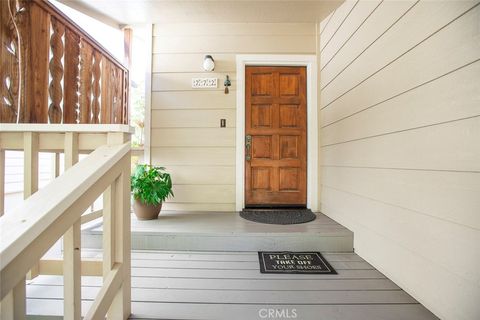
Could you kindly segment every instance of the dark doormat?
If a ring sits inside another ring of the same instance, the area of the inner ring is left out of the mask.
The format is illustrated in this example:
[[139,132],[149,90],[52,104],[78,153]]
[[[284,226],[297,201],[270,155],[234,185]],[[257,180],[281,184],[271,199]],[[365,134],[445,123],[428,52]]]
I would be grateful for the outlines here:
[[248,220],[261,223],[272,224],[286,225],[291,224],[297,224],[304,223],[312,221],[316,219],[316,215],[309,209],[244,209],[240,212],[240,216]]
[[318,252],[258,252],[260,265],[260,273],[272,273],[279,274],[277,273],[298,274],[338,274],[322,255]]

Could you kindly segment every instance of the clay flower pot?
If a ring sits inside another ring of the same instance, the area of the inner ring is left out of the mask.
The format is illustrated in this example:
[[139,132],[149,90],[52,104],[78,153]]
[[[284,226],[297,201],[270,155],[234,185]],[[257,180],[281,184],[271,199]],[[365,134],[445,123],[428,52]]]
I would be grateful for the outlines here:
[[156,205],[145,204],[143,203],[139,200],[134,200],[133,206],[134,212],[138,219],[141,220],[150,220],[157,219],[162,207],[162,201],[160,204]]
[[164,167],[159,167],[146,164],[138,164],[131,176],[131,188],[132,196],[134,200],[133,204],[134,212],[139,220],[146,220],[157,219],[159,213],[163,202],[170,197],[174,196],[172,189],[172,183],[170,174],[166,172]]

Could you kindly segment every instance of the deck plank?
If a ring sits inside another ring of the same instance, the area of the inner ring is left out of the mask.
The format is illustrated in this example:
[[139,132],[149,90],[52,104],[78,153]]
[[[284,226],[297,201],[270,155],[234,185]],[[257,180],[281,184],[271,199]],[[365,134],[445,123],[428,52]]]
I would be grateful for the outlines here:
[[[133,313],[131,319],[162,319],[223,320],[227,319],[232,320],[258,319],[260,310],[272,308],[276,309],[295,310],[297,315],[297,319],[312,320],[329,320],[333,319],[350,320],[431,320],[438,319],[420,304],[372,305],[313,305],[309,306],[287,305],[267,305],[263,306],[253,305],[198,304],[160,303],[132,302]],[[48,315],[47,319],[60,319],[63,312],[63,302],[59,300],[27,299],[27,312],[31,314],[31,310],[39,310]],[[91,305],[91,301],[83,301],[81,310],[86,310]],[[36,319],[30,315],[29,319]]]
[[[203,290],[253,290],[294,291],[313,291],[336,290],[402,290],[389,279],[322,279],[324,280],[317,279],[301,280],[303,279],[289,280],[285,279],[281,281],[265,279],[255,280],[233,279],[217,279],[214,281],[207,279],[158,278],[132,277],[132,288],[139,288],[178,289]],[[63,286],[63,277],[59,276],[40,276],[31,282],[31,286],[40,285]],[[101,277],[82,277],[82,286],[100,287],[102,283]]]
[[280,280],[287,279],[355,279],[370,278],[374,279],[385,278],[383,274],[376,270],[342,270],[336,274],[329,275],[321,274],[314,275],[312,274],[262,274],[257,270],[242,270],[214,269],[210,270],[200,269],[170,269],[148,268],[132,268],[132,276],[141,277],[157,277],[180,278],[188,278],[227,279],[276,279]]
[[[258,256],[256,252],[252,253],[248,252],[238,252],[234,253],[230,252],[218,252],[214,253],[202,252],[192,252],[186,253],[178,251],[173,252],[145,251],[136,251],[132,253],[132,259],[168,260],[177,261],[253,261],[258,262]],[[354,253],[335,254],[328,253],[322,255],[330,262],[349,261],[366,261]]]
[[323,305],[319,306],[277,305],[260,306],[256,305],[233,305],[211,304],[207,305],[195,304],[141,303],[136,302],[132,305],[137,312],[132,317],[132,319],[150,318],[177,319],[229,319],[233,320],[258,319],[260,310],[269,308],[289,310],[296,309],[297,319],[314,320],[329,320],[333,319],[350,320],[424,320],[437,319],[423,307],[417,304],[397,305],[351,305],[341,306]]
[[[132,288],[132,301],[143,302],[178,303],[197,303],[201,304],[222,302],[224,304],[247,304],[258,305],[275,304],[320,305],[326,304],[333,305],[356,304],[400,304],[417,303],[414,299],[402,290],[340,291],[302,291],[300,295],[297,291],[285,291],[265,290],[261,291],[243,290],[239,291],[225,290],[199,290],[144,288]],[[27,298],[32,299],[63,299],[63,288],[59,286],[38,285],[30,288],[27,293]],[[94,300],[100,289],[99,287],[82,287],[82,299],[87,300]]]
[[[161,260],[139,259],[132,259],[132,267],[147,268],[169,269],[173,268],[178,269],[213,269],[236,270],[258,270],[259,268],[258,256],[256,261],[201,261]],[[369,270],[374,269],[371,265],[363,261],[329,261],[333,268],[337,270]]]

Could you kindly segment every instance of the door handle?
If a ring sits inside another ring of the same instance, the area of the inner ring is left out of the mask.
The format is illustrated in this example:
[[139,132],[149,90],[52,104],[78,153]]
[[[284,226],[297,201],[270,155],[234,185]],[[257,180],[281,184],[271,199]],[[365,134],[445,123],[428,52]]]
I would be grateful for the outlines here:
[[251,155],[250,153],[252,140],[252,136],[250,135],[246,135],[245,139],[246,157],[246,161],[250,161],[251,159]]

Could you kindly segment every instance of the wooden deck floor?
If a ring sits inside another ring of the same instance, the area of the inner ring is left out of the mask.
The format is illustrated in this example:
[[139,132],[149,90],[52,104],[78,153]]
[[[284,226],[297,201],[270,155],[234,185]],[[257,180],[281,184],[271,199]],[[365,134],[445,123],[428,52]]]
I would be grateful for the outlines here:
[[[277,319],[330,320],[334,319],[351,320],[406,320],[437,319],[434,315],[360,257],[353,253],[326,253],[325,257],[337,271],[338,275],[292,275],[260,274],[258,264],[257,252],[156,251],[134,250],[132,254],[132,319],[273,319],[265,317],[271,308],[277,310]],[[30,318],[52,318],[61,317],[63,310],[63,297],[62,276],[39,276],[27,286],[27,307]],[[90,305],[99,288],[102,281],[100,277],[82,277],[82,285],[83,309]],[[89,256],[101,256],[100,252],[90,251]]]

